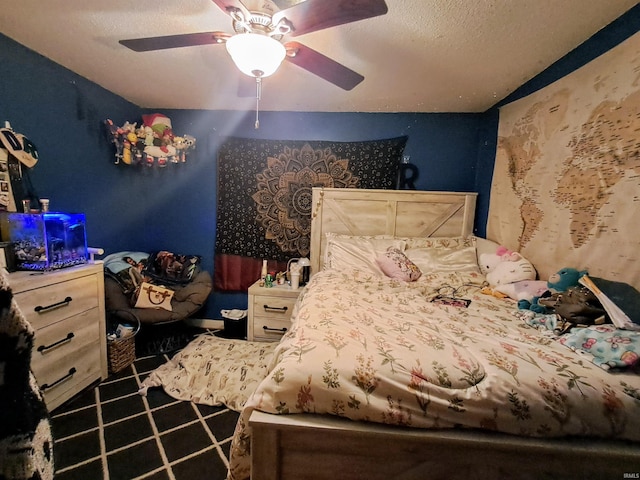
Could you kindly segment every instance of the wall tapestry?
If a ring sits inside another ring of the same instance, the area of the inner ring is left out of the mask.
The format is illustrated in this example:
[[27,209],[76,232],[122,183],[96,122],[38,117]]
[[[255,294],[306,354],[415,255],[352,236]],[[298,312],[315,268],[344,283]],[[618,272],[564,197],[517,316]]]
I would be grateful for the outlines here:
[[514,250],[519,250],[534,263],[542,280],[564,266],[586,269],[594,276],[625,282],[640,289],[640,34],[636,34],[618,46],[551,85],[501,108],[500,113],[498,146],[492,187],[487,236]]
[[218,152],[218,194],[216,238],[214,265],[214,286],[217,290],[244,291],[259,277],[262,259],[270,260],[270,268],[283,270],[289,258],[309,256],[312,203],[312,187],[392,189],[396,184],[398,168],[408,137],[404,136],[390,139],[354,142],[263,140],[236,138],[227,139]]

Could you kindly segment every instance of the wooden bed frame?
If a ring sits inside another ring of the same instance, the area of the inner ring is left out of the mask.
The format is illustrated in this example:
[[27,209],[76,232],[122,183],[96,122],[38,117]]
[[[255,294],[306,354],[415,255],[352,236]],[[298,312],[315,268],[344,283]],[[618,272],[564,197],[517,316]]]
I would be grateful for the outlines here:
[[[249,419],[252,429],[252,480],[349,479],[471,479],[536,479],[551,478],[574,479],[599,478],[638,478],[640,471],[640,446],[631,442],[578,439],[546,439],[522,437],[499,433],[467,430],[425,430],[387,426],[379,424],[356,422],[336,417],[319,415],[275,415],[254,411]],[[318,272],[322,265],[326,233],[330,232],[349,235],[442,236],[472,235],[476,198],[476,193],[339,189],[313,189],[311,248],[311,272]]]
[[402,237],[444,237],[465,236],[472,235],[477,193],[439,192],[404,190],[351,189],[339,188],[313,188],[313,205],[311,229],[311,272],[317,272],[322,268],[326,242],[326,233],[332,233],[348,235],[388,235]]

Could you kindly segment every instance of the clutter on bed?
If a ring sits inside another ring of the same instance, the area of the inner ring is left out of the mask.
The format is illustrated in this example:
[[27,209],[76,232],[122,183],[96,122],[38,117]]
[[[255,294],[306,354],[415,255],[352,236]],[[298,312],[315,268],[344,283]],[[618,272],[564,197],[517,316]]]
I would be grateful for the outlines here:
[[141,124],[127,122],[119,128],[111,119],[104,120],[104,124],[109,141],[114,144],[116,150],[114,163],[135,166],[159,167],[163,168],[170,164],[185,164],[187,157],[187,153],[195,148],[196,140],[192,135],[186,135],[178,136],[173,133],[171,121],[166,115],[156,113],[156,114],[143,115]]
[[618,328],[632,330],[640,330],[640,293],[632,286],[627,283],[609,280],[590,276],[586,274],[580,277],[579,282],[590,290],[600,301],[603,307],[611,320]]
[[575,351],[588,355],[591,361],[605,370],[638,367],[640,360],[640,332],[620,329],[610,324],[594,325],[583,328],[575,328],[560,338],[559,342]]
[[[275,414],[314,413],[416,428],[487,428],[517,435],[554,437],[573,435],[640,440],[640,404],[638,400],[640,378],[631,373],[615,377],[565,347],[580,341],[560,343],[523,327],[515,301],[481,294],[482,275],[470,272],[428,272],[415,282],[398,281],[361,266],[342,270],[330,268],[314,274],[292,317],[292,327],[276,348],[270,372],[247,403],[243,416],[246,426],[252,409]],[[233,478],[243,478],[247,467],[242,460],[249,454],[234,441],[232,460]],[[445,286],[452,293],[447,296],[459,303],[433,302]],[[620,365],[634,358],[630,352],[623,357],[606,359],[607,365]],[[631,345],[629,336],[612,333],[609,342]],[[248,435],[250,430],[241,428],[236,439]],[[610,399],[615,399],[614,411],[610,412]],[[618,351],[612,344],[609,354]]]
[[[559,461],[536,463],[531,477],[583,477],[597,471],[602,478],[637,465],[640,458],[634,446],[640,441],[640,380],[629,352],[612,359],[620,346],[636,351],[631,338],[609,329],[611,324],[571,329],[568,334],[584,335],[589,329],[611,337],[598,339],[560,337],[553,330],[562,324],[559,315],[518,309],[517,299],[482,294],[487,278],[479,271],[479,243],[484,250],[486,242],[470,242],[472,260],[464,266],[465,242],[453,236],[431,241],[418,258],[408,253],[411,239],[437,230],[446,212],[462,211],[463,206],[443,207],[448,198],[429,191],[408,200],[394,192],[378,192],[366,199],[358,192],[334,191],[322,194],[312,237],[311,260],[315,273],[294,307],[291,328],[276,347],[268,374],[245,405],[232,442],[229,480],[247,479],[251,471],[277,471],[279,478],[299,478],[305,465],[315,465],[321,472],[317,478],[334,478],[336,469],[358,475],[353,463],[380,462],[378,446],[382,428],[353,427],[334,418],[386,425],[395,453],[412,452],[401,472],[417,472],[441,439],[447,446],[447,466],[462,464],[470,468],[467,447],[479,457],[480,443],[498,445],[502,476],[520,478],[522,461],[542,444],[553,442]],[[422,276],[415,281],[397,280],[386,275],[374,261],[390,247],[396,248],[421,269]],[[568,347],[601,342],[612,345],[607,359],[592,360]],[[523,268],[522,256],[504,250],[498,262]],[[525,318],[546,320],[553,328],[545,333],[531,328]],[[590,462],[563,464],[561,458],[579,458],[586,451]],[[524,279],[515,277],[514,281],[535,281],[533,266],[526,266]],[[351,444],[359,453],[357,462],[343,452]],[[466,223],[448,220],[449,232]],[[426,209],[418,204],[420,198],[431,204]],[[251,417],[256,410],[268,415]],[[470,231],[463,229],[462,237],[470,237]]]

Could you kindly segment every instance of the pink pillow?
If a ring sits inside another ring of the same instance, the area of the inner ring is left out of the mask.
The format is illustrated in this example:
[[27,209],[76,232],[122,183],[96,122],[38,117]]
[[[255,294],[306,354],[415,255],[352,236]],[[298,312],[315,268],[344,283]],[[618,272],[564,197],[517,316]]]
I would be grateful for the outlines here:
[[386,275],[391,278],[402,281],[410,282],[418,280],[422,274],[419,268],[403,253],[398,249],[394,247],[389,247],[386,252],[381,254],[376,258],[376,262],[383,272]]

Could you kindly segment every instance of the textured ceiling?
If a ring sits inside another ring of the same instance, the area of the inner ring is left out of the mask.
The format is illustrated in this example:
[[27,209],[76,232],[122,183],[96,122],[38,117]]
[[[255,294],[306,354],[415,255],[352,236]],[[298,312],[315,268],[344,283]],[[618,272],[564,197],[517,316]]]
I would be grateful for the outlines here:
[[[481,112],[493,105],[638,3],[634,0],[387,0],[389,11],[386,15],[299,36],[295,40],[324,54],[365,76],[365,80],[351,91],[345,91],[286,61],[275,74],[264,81],[260,110],[285,111],[379,112]],[[45,0],[4,1],[0,13],[0,32],[61,65],[142,107],[149,108],[248,110],[255,108],[255,99],[238,97],[238,73],[223,45],[210,45],[141,53],[134,52],[117,43],[121,39],[221,30],[233,34],[231,19],[210,0]]]

